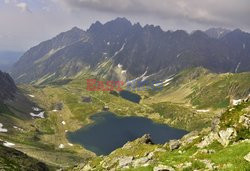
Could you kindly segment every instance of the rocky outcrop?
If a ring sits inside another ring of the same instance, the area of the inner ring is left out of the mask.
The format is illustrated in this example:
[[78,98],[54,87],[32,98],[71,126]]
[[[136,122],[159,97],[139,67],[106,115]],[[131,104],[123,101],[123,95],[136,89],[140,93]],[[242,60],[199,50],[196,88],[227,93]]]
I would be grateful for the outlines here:
[[250,127],[250,114],[245,114],[241,116],[240,115],[239,123],[243,125],[246,129],[249,129]]
[[150,135],[148,134],[146,134],[140,138],[136,140],[138,143],[149,144],[154,144],[152,140]]
[[225,130],[221,130],[218,132],[211,132],[206,136],[203,137],[201,142],[198,144],[197,145],[198,148],[203,148],[208,146],[214,142],[216,140],[220,143],[225,147],[229,144],[231,140],[237,136],[237,133],[235,129],[233,128],[228,128]]
[[236,130],[233,128],[226,128],[228,129],[219,131],[217,139],[219,143],[220,142],[223,146],[228,146],[229,142],[230,144],[230,140],[231,140],[237,136]]
[[17,88],[12,78],[11,78],[9,74],[5,73],[0,71],[0,102],[5,100],[12,99],[13,99],[17,90]]
[[244,159],[249,162],[250,162],[250,151],[245,157],[244,155]]
[[121,168],[125,168],[130,165],[131,165],[134,158],[135,157],[130,156],[128,157],[121,157],[119,160],[119,162],[118,167]]
[[193,131],[189,133],[182,137],[181,142],[182,145],[184,146],[188,144],[191,144],[195,139],[199,138],[199,132],[197,131]]
[[169,143],[169,147],[171,151],[172,151],[179,148],[181,145],[180,141],[178,140],[170,140]]
[[212,132],[210,133],[206,136],[203,137],[201,142],[195,146],[199,147],[197,148],[202,148],[206,147],[216,140],[218,136],[217,133]]

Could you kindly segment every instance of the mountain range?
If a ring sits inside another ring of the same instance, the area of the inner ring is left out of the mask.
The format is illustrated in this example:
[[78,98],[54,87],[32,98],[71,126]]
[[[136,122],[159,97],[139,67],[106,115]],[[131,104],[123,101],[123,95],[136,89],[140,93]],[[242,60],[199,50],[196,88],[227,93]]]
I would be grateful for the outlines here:
[[22,56],[22,52],[10,51],[0,51],[0,70],[5,71],[9,71],[10,68],[11,70],[12,65],[17,62],[20,56]]
[[250,34],[242,31],[238,29],[231,31],[225,29],[215,28],[204,31],[195,31],[190,34],[183,30],[171,31],[163,31],[159,26],[145,25],[143,28],[139,23],[133,24],[125,18],[118,18],[104,24],[97,22],[91,25],[89,29],[85,31],[75,27],[68,31],[60,34],[53,38],[43,42],[27,51],[13,67],[11,73],[16,82],[21,83],[26,83],[50,80],[77,75],[80,72],[90,70],[98,73],[106,78],[119,80],[122,78],[126,80],[131,80],[144,74],[145,76],[156,75],[164,72],[164,77],[172,75],[191,67],[203,67],[217,73],[233,72],[232,73],[250,71]]

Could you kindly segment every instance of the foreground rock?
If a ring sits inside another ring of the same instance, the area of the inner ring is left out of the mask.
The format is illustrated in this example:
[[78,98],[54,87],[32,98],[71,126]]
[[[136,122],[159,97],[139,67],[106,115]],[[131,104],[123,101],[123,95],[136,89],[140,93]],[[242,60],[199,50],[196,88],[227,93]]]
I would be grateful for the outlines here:
[[250,151],[244,158],[246,161],[250,162]]
[[170,140],[169,143],[169,147],[171,151],[172,151],[179,148],[181,145],[180,141],[178,140]]
[[239,123],[243,125],[246,129],[250,129],[250,114],[245,114],[242,116],[240,116]]
[[211,132],[206,136],[203,137],[202,141],[198,144],[197,145],[198,148],[204,148],[208,146],[214,142],[216,140],[222,145],[225,147],[229,145],[229,144],[237,135],[237,133],[235,129],[233,128],[228,128],[225,130],[221,130],[218,132]]
[[228,129],[219,131],[219,135],[218,133],[219,137],[217,139],[224,147],[228,146],[229,142],[230,144],[230,140],[231,140],[237,136],[236,130],[233,128],[226,128]]

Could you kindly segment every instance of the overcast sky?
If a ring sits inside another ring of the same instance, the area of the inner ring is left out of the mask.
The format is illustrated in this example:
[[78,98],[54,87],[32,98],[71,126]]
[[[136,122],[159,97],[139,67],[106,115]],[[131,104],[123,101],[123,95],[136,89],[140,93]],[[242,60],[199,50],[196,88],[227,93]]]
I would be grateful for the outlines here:
[[0,0],[0,51],[6,50],[19,51],[24,51],[44,40],[48,39],[63,31],[65,31],[75,26],[86,29],[97,20],[104,22],[119,17],[125,17],[133,22],[139,22],[143,25],[148,24],[160,25],[163,30],[170,30],[183,29],[189,31],[200,29],[204,30],[211,27],[223,27],[232,29],[239,28],[245,31],[250,31],[250,0]]

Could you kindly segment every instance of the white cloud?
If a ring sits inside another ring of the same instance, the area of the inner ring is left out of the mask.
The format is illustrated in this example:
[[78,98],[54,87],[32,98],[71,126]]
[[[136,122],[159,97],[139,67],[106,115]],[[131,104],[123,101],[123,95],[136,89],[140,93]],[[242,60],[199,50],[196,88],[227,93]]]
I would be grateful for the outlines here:
[[[208,0],[204,1],[198,0],[0,0],[7,4],[1,6],[0,15],[1,26],[0,33],[3,36],[0,40],[0,50],[14,50],[23,51],[35,45],[75,26],[86,29],[97,20],[103,23],[118,17],[125,17],[134,22],[139,22],[143,25],[150,24],[160,25],[165,30],[169,30],[184,29],[190,31],[196,29],[200,29],[204,30],[210,27],[224,27],[232,29],[239,28],[250,32],[250,0]],[[32,10],[32,14],[27,12]]]
[[31,12],[30,8],[29,10],[28,4],[24,2],[19,2],[21,3],[17,3],[16,6],[23,12]]
[[10,2],[10,0],[4,0],[4,1],[5,4],[9,4]]
[[250,28],[250,22],[249,18],[250,12],[250,0],[209,0],[205,1],[197,0],[190,0],[186,1],[182,0],[105,0],[105,2],[102,0],[61,0],[57,2],[62,2],[67,5],[64,5],[74,10],[91,9],[99,11],[121,15],[131,15],[155,16],[155,18],[161,18],[164,20],[172,20],[176,23],[181,22],[185,22],[202,24],[208,26],[212,24],[215,25],[236,26],[240,27],[244,26]]

